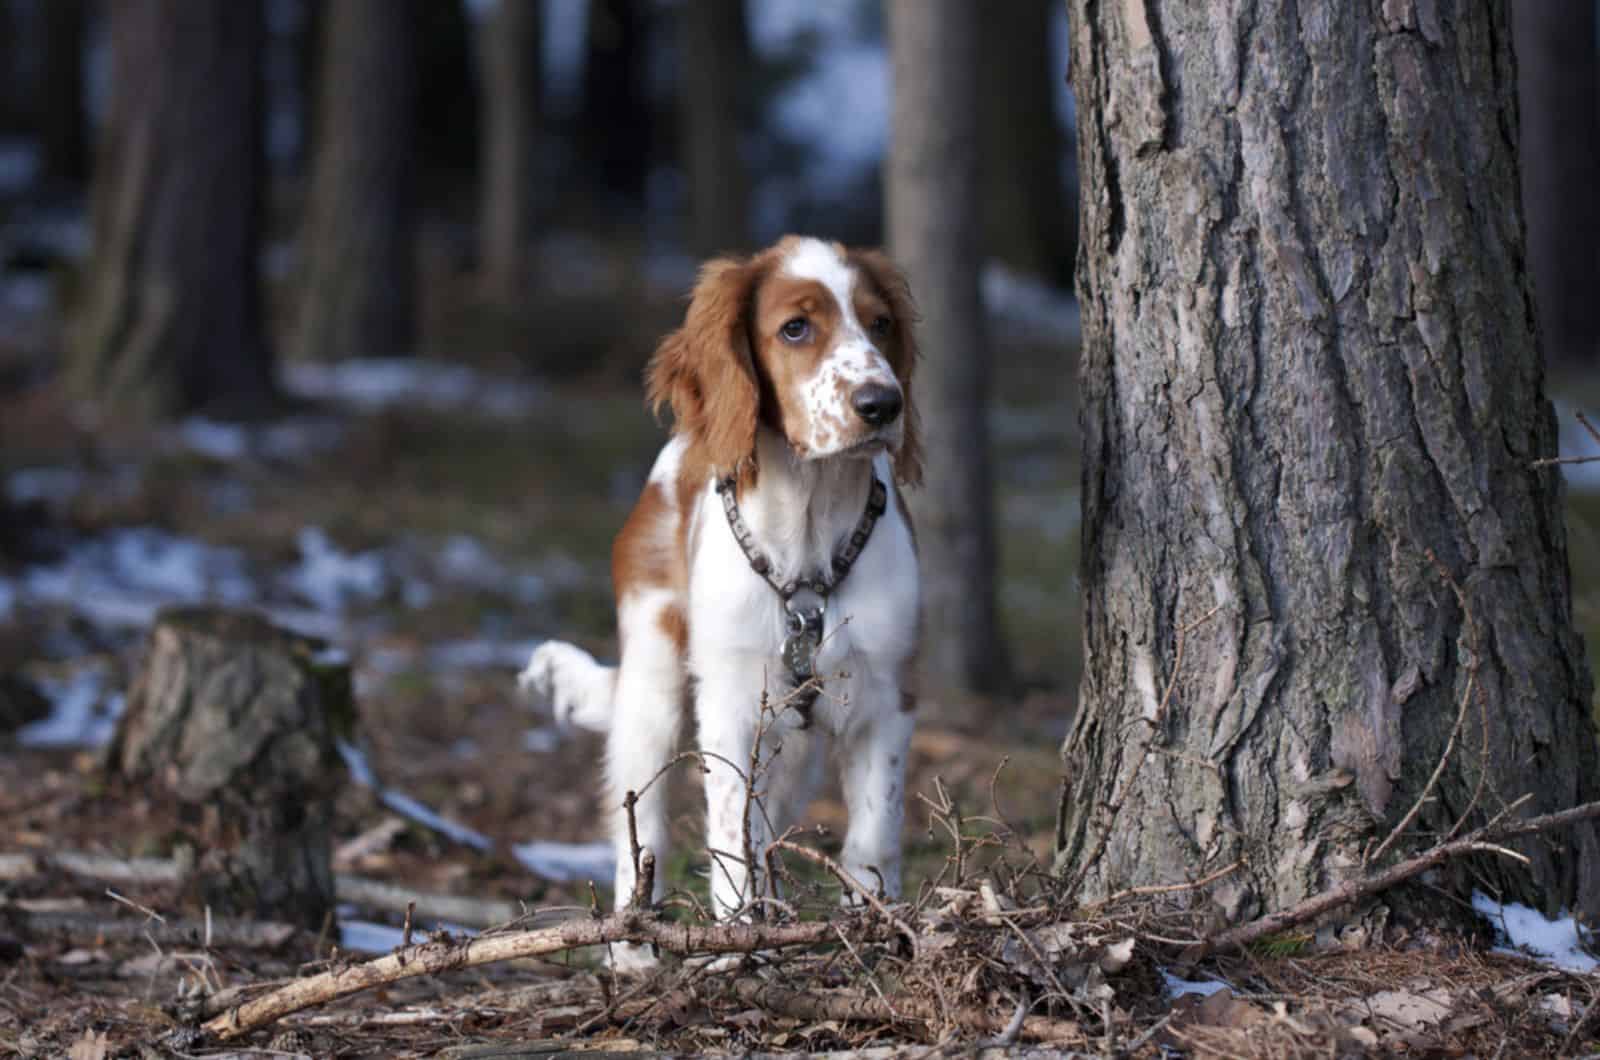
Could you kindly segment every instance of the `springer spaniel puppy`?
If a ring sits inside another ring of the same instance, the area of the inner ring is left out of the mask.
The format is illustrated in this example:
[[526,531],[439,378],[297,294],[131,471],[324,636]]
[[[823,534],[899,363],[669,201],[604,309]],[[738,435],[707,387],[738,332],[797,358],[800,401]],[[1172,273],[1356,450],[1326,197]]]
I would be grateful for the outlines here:
[[[825,737],[836,752],[850,819],[842,863],[859,879],[898,894],[906,761],[914,702],[904,686],[918,638],[919,580],[913,532],[896,486],[921,482],[920,451],[911,385],[916,359],[913,309],[905,279],[882,253],[792,235],[748,260],[716,259],[702,267],[683,326],[660,343],[647,370],[649,402],[673,409],[673,430],[612,550],[621,663],[607,668],[570,643],[547,642],[534,651],[521,682],[549,699],[559,720],[606,733],[611,832],[617,854],[615,900],[626,904],[636,881],[623,795],[643,791],[635,808],[638,842],[665,867],[669,840],[664,781],[652,782],[673,756],[685,706],[692,702],[704,767],[714,910],[723,918],[748,914],[755,891],[743,860],[746,826],[756,855],[804,808]],[[612,955],[621,970],[645,968],[654,960],[637,946],[617,946]],[[758,807],[749,808],[744,779],[759,738]]]

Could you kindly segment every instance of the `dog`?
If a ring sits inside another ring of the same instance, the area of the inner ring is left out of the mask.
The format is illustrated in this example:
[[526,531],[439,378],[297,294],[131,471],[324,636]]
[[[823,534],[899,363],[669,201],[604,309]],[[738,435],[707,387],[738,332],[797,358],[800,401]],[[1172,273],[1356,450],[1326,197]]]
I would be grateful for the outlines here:
[[[559,721],[605,733],[610,832],[616,851],[615,900],[621,908],[634,892],[636,875],[625,794],[639,793],[632,811],[638,844],[666,865],[669,822],[660,774],[672,759],[685,709],[691,702],[705,783],[713,908],[721,919],[749,916],[760,888],[761,852],[805,807],[825,743],[835,752],[850,820],[841,862],[856,878],[899,893],[905,774],[915,705],[907,684],[917,647],[920,594],[915,538],[898,487],[921,484],[922,459],[912,385],[917,360],[914,305],[904,276],[883,252],[791,235],[752,257],[713,259],[701,269],[682,326],[660,343],[647,368],[648,403],[672,413],[673,429],[614,545],[612,567],[621,662],[606,667],[572,644],[547,641],[534,652],[520,681],[549,702]],[[655,959],[644,947],[620,945],[611,950],[618,971],[644,971]],[[665,884],[657,873],[651,898],[660,899]]]

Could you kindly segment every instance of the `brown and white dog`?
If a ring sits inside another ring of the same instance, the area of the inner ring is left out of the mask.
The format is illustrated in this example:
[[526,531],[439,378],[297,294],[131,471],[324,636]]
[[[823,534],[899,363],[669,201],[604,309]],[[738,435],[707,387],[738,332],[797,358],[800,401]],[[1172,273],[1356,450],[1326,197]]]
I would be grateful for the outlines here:
[[[635,887],[623,793],[645,791],[635,809],[638,841],[665,866],[668,840],[664,784],[651,782],[673,755],[685,705],[692,699],[704,764],[714,908],[722,918],[748,913],[753,891],[742,856],[746,824],[757,852],[804,807],[825,738],[835,749],[850,820],[842,862],[856,877],[898,893],[906,759],[913,722],[904,680],[916,649],[920,587],[912,529],[895,485],[920,482],[920,452],[911,384],[915,364],[914,313],[904,278],[882,253],[792,235],[748,260],[716,259],[703,267],[682,327],[662,341],[648,368],[649,401],[673,409],[674,433],[659,455],[637,504],[616,540],[612,557],[621,663],[607,668],[570,643],[547,642],[535,650],[521,681],[548,699],[560,721],[607,733],[610,828],[617,855],[615,900],[625,903]],[[795,682],[782,654],[789,625],[778,585],[832,571],[840,550],[856,535],[876,480],[886,485],[885,509],[826,601],[825,629],[814,663],[822,688],[811,707],[762,718],[763,693],[780,705]],[[762,805],[752,813],[743,776],[760,740]],[[636,947],[613,948],[619,969],[644,968],[652,958]],[[718,488],[730,480],[736,502],[729,511]],[[752,551],[770,564],[765,576],[752,562]],[[735,534],[735,518],[746,528],[746,547]]]

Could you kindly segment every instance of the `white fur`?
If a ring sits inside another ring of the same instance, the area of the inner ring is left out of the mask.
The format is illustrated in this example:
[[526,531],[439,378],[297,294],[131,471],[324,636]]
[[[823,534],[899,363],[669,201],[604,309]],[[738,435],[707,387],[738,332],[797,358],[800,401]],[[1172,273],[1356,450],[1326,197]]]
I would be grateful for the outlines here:
[[[800,389],[809,424],[808,455],[814,458],[835,455],[861,440],[850,429],[858,423],[854,411],[847,406],[844,396],[867,382],[901,389],[887,360],[873,343],[855,311],[854,292],[858,274],[830,243],[811,238],[800,240],[783,261],[782,270],[788,275],[821,283],[840,309],[841,329],[818,371]],[[887,444],[899,445],[904,421],[897,418],[884,434]]]
[[[636,879],[622,800],[626,791],[642,791],[670,759],[687,695],[693,688],[697,746],[706,753],[707,844],[711,857],[713,907],[723,917],[746,915],[756,894],[744,861],[746,826],[759,871],[762,850],[808,802],[823,746],[830,743],[837,755],[850,820],[843,866],[864,882],[881,878],[891,895],[899,892],[905,773],[913,717],[903,708],[901,681],[915,648],[920,600],[917,561],[909,525],[894,493],[851,572],[827,601],[824,641],[815,664],[824,686],[811,710],[811,729],[793,709],[762,719],[762,692],[778,703],[788,687],[780,652],[785,633],[781,600],[768,583],[753,571],[727,524],[720,497],[709,479],[689,496],[672,497],[669,517],[690,519],[687,590],[618,586],[621,664],[607,669],[570,644],[546,643],[534,653],[522,681],[555,704],[558,717],[570,723],[606,728],[611,833],[617,850],[616,902],[627,902]],[[763,425],[757,434],[758,485],[739,496],[740,512],[780,580],[831,571],[832,554],[855,528],[865,506],[872,472],[887,485],[894,480],[889,451],[872,456],[798,457],[785,439]],[[848,326],[830,356],[829,375],[898,385],[888,365],[855,319],[850,294],[854,273],[827,243],[804,241],[784,263],[789,272],[818,279],[839,302]],[[635,807],[639,843],[657,857],[656,897],[662,893],[668,841],[664,781],[657,780]],[[663,608],[676,605],[689,619],[687,658],[680,655],[658,620]],[[650,478],[665,485],[676,478],[686,441],[675,437],[659,456]],[[653,959],[635,946],[617,946],[611,952],[619,969],[641,970]],[[745,772],[758,751],[757,805],[751,806]],[[666,516],[660,532],[674,532]]]

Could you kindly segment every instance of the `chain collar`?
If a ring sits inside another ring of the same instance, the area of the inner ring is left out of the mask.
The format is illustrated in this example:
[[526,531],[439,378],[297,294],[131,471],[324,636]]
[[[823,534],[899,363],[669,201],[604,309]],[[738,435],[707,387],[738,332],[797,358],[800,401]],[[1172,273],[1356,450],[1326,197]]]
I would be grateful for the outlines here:
[[865,508],[854,529],[835,551],[831,561],[831,570],[780,582],[769,559],[759,548],[737,505],[734,477],[729,477],[717,482],[728,524],[751,567],[778,595],[785,613],[788,632],[781,651],[795,688],[792,701],[808,725],[809,711],[817,693],[813,657],[821,643],[827,599],[849,573],[870,538],[876,522],[886,510],[887,489],[874,473]]

